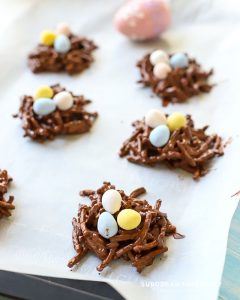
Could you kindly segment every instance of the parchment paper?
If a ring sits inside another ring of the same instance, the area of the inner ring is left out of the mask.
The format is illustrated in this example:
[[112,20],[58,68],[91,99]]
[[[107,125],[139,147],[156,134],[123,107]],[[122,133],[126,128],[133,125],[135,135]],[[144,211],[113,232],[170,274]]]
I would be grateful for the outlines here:
[[[25,272],[75,278],[87,278],[110,281],[129,299],[182,299],[216,299],[221,276],[230,221],[236,205],[236,199],[229,197],[239,189],[240,140],[239,135],[239,80],[240,76],[239,59],[240,34],[239,23],[239,8],[236,1],[227,6],[221,1],[172,1],[174,20],[172,27],[160,40],[149,43],[133,43],[116,32],[112,25],[113,14],[124,1],[112,1],[50,0],[46,1],[23,1],[25,6],[0,35],[2,42],[0,46],[0,95],[1,107],[0,111],[1,145],[0,149],[1,169],[6,168],[14,179],[11,191],[15,196],[16,209],[11,220],[0,220],[0,268]],[[206,69],[214,66],[215,74],[213,81],[218,84],[209,95],[193,99],[186,104],[172,105],[161,109],[165,112],[181,111],[192,115],[197,126],[210,125],[209,132],[217,132],[226,140],[231,137],[233,142],[227,146],[225,156],[215,160],[210,173],[198,182],[193,181],[187,174],[162,167],[150,168],[134,165],[118,157],[118,151],[122,143],[131,133],[131,121],[142,117],[150,108],[162,108],[158,98],[150,98],[151,91],[138,86],[139,74],[135,64],[146,52],[156,47],[161,47],[168,51],[186,51],[200,61]],[[186,237],[182,240],[168,239],[169,252],[162,259],[158,259],[140,275],[125,261],[116,261],[100,275],[94,270],[100,261],[92,255],[88,255],[73,273],[66,266],[67,262],[74,254],[71,238],[71,219],[76,215],[80,198],[77,193],[83,188],[98,188],[104,180],[108,180],[128,192],[139,186],[145,186],[149,192],[146,198],[152,203],[160,197],[163,201],[162,210],[168,213],[169,218]],[[80,136],[58,138],[54,141],[42,145],[23,138],[20,123],[10,116],[18,110],[20,96],[26,93],[31,95],[40,84],[53,84],[59,82],[73,92],[83,94],[94,102],[88,109],[99,112],[100,116],[90,133]],[[95,53],[95,62],[90,69],[78,76],[70,77],[65,74],[49,74],[33,75],[26,66],[26,55],[37,43],[40,32],[46,28],[54,28],[59,21],[67,21],[76,33],[83,34],[92,39],[100,46]]]

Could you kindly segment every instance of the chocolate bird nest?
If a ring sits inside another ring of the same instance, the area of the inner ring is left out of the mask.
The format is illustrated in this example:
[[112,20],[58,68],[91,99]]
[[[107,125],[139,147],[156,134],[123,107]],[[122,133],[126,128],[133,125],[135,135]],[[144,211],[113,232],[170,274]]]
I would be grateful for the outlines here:
[[12,180],[11,176],[10,178],[7,171],[5,170],[0,170],[0,219],[4,217],[8,217],[11,216],[11,211],[15,209],[15,207],[13,204],[14,198],[13,196],[9,196],[7,200],[4,195],[8,192],[8,188],[10,183]]
[[105,239],[98,233],[97,226],[98,219],[100,215],[104,210],[102,204],[102,196],[107,190],[116,188],[109,182],[104,182],[102,187],[96,191],[90,190],[84,190],[80,192],[80,196],[87,196],[91,201],[91,206],[80,205],[78,213],[78,217],[73,219],[73,244],[77,255],[70,260],[68,264],[70,268],[79,263],[82,258],[86,255],[88,251],[93,252],[102,261],[97,267],[97,271],[101,272],[111,261],[122,258],[130,262],[140,273],[146,267],[152,264],[156,256],[168,251],[165,241],[167,236],[172,236],[177,239],[184,237],[176,231],[176,227],[171,224],[165,213],[160,212],[161,200],[157,200],[154,208],[145,200],[137,199],[141,195],[147,191],[143,188],[135,189],[128,197],[122,190],[118,190],[122,198],[122,202],[121,209],[132,208],[141,214],[141,223],[135,230],[127,230],[119,229],[117,234],[109,239]]
[[58,72],[65,71],[71,75],[79,73],[88,68],[94,60],[92,54],[92,53],[97,47],[93,41],[86,39],[88,38],[81,37],[71,34],[69,37],[71,45],[70,50],[66,53],[59,53],[55,50],[53,46],[49,46],[40,44],[29,54],[28,59],[28,64],[33,73],[50,72]]
[[151,87],[154,94],[155,94],[161,98],[163,106],[167,106],[170,102],[173,103],[181,103],[186,101],[193,96],[198,95],[202,93],[208,93],[212,89],[213,85],[209,84],[208,81],[209,77],[213,74],[213,70],[206,72],[202,70],[200,64],[198,64],[196,60],[190,58],[188,67],[184,68],[177,68],[170,71],[165,79],[160,80],[154,76],[153,71],[153,66],[149,60],[151,52],[142,58],[137,64],[137,66],[140,70],[141,78],[138,82],[143,84],[144,86]]
[[172,132],[169,140],[165,146],[161,147],[156,147],[151,144],[149,138],[152,129],[145,124],[145,121],[136,121],[132,124],[135,130],[130,138],[125,141],[120,151],[120,157],[126,157],[130,162],[152,166],[163,162],[172,168],[179,168],[191,173],[194,179],[198,179],[209,171],[209,161],[218,156],[222,156],[224,153],[224,146],[221,137],[215,134],[211,135],[207,135],[206,131],[208,127],[208,125],[200,129],[195,129],[193,121],[189,114],[187,117],[187,124],[185,127],[176,130]]
[[[44,142],[46,140],[53,140],[57,135],[66,134],[81,134],[89,131],[98,115],[96,112],[92,113],[85,111],[84,106],[92,102],[89,100],[87,100],[82,96],[75,95],[71,93],[73,97],[74,101],[73,105],[69,110],[63,111],[57,109],[52,113],[46,116],[40,116],[34,113],[33,108],[33,96],[23,96],[21,104],[19,109],[19,113],[13,116],[22,119],[22,127],[24,131],[24,137],[28,136],[32,139],[40,142]],[[53,89],[54,95],[66,89],[58,84],[50,87]]]

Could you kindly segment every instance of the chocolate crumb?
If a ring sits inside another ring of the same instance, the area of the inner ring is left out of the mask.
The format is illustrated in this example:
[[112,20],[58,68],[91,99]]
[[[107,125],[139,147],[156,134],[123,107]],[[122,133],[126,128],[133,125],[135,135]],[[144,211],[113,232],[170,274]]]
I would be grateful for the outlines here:
[[154,208],[145,200],[141,200],[136,198],[147,191],[143,188],[136,189],[128,196],[122,190],[118,190],[122,198],[122,202],[121,209],[131,208],[139,212],[142,219],[140,224],[136,229],[128,230],[119,229],[116,235],[108,239],[103,238],[97,231],[97,224],[99,216],[104,210],[102,204],[102,196],[107,190],[116,188],[109,182],[104,182],[102,187],[96,191],[89,193],[89,190],[83,191],[79,194],[89,197],[91,201],[91,206],[80,205],[77,218],[73,218],[73,236],[72,234],[74,248],[77,253],[69,262],[67,266],[71,268],[80,262],[82,258],[86,255],[88,251],[95,253],[96,256],[100,258],[101,262],[97,268],[97,272],[101,272],[113,260],[122,258],[130,262],[136,268],[138,272],[142,272],[144,268],[153,264],[155,257],[169,250],[164,243],[168,235],[178,239],[185,237],[176,232],[176,227],[171,224],[165,213],[160,212],[161,201],[157,200]]
[[172,132],[169,140],[165,146],[161,147],[156,147],[151,144],[149,138],[152,129],[146,125],[144,120],[140,121],[136,121],[132,124],[135,130],[130,138],[125,141],[119,153],[120,157],[126,157],[130,162],[140,164],[152,166],[163,162],[172,168],[179,168],[191,173],[194,179],[198,179],[209,171],[208,165],[210,160],[217,156],[222,156],[224,153],[224,145],[222,141],[222,138],[215,134],[211,135],[206,135],[207,126],[200,129],[195,129],[193,121],[189,114],[187,117],[187,124],[185,127],[176,130]]
[[202,93],[209,93],[213,86],[213,85],[208,83],[209,78],[213,73],[213,69],[206,72],[202,70],[200,65],[195,59],[189,58],[189,63],[188,67],[184,68],[180,68],[172,69],[165,79],[160,80],[154,76],[153,71],[153,66],[150,61],[150,53],[143,57],[139,62],[138,60],[137,66],[140,70],[141,78],[138,82],[143,84],[144,86],[151,87],[154,94],[155,94],[161,98],[163,106],[167,106],[170,102],[173,103],[182,103],[186,101],[190,98],[194,96],[198,95]]
[[9,185],[12,180],[11,176],[10,178],[7,171],[5,170],[0,170],[0,219],[4,217],[8,217],[11,216],[11,211],[15,209],[15,206],[13,205],[14,197],[10,195],[6,201],[5,197],[4,197],[8,190]]
[[[39,142],[43,142],[46,140],[53,140],[57,135],[66,134],[81,134],[89,131],[98,115],[96,112],[92,113],[88,112],[84,110],[84,106],[92,102],[90,100],[86,100],[84,96],[75,95],[71,93],[73,97],[74,101],[73,106],[69,109],[64,111],[57,109],[52,113],[46,116],[40,116],[34,113],[33,108],[33,97],[26,95],[22,97],[22,101],[19,109],[19,113],[13,116],[22,119],[22,127],[24,131],[24,137],[28,136],[28,137]],[[53,96],[58,93],[66,89],[58,84],[51,86],[53,92]]]
[[49,46],[40,44],[29,54],[28,59],[28,64],[33,73],[50,72],[58,72],[65,71],[71,75],[79,73],[86,69],[90,66],[94,59],[93,58],[92,53],[97,47],[93,41],[86,39],[88,38],[81,37],[71,34],[69,37],[71,46],[70,50],[66,53],[59,53],[55,50],[53,46]]

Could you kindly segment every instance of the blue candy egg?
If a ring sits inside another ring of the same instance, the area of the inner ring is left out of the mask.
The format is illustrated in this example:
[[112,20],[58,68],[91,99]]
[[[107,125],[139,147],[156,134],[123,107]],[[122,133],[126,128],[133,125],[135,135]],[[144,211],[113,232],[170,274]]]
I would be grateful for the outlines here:
[[99,217],[97,225],[97,228],[100,235],[107,239],[117,234],[118,230],[118,226],[116,221],[114,217],[108,212],[103,212]]
[[66,35],[62,34],[61,34],[57,36],[54,42],[54,48],[57,52],[61,53],[65,53],[69,51],[71,47],[71,44],[69,39]]
[[156,147],[161,147],[165,145],[168,141],[170,136],[170,131],[168,127],[169,126],[164,125],[160,125],[158,126],[152,130],[150,134],[149,139],[152,145]]
[[169,61],[172,68],[176,69],[177,68],[184,68],[188,66],[189,64],[189,60],[186,54],[182,53],[175,53],[175,54],[171,56],[170,61]]
[[33,105],[33,111],[38,115],[43,116],[47,115],[51,113],[56,110],[56,105],[54,101],[52,99],[46,98],[40,98],[36,100]]

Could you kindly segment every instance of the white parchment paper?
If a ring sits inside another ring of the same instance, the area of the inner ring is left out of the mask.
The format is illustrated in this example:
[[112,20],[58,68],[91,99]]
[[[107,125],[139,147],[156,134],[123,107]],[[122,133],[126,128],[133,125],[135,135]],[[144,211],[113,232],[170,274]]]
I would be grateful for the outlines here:
[[[149,43],[133,43],[116,32],[112,25],[113,14],[123,1],[71,0],[24,1],[16,16],[0,34],[1,39],[0,52],[0,103],[1,169],[6,168],[14,179],[11,191],[15,196],[16,209],[11,220],[0,220],[0,268],[18,271],[75,278],[87,278],[110,281],[129,299],[164,299],[216,299],[221,276],[230,221],[236,205],[236,200],[230,197],[239,187],[240,140],[239,135],[239,84],[240,72],[239,48],[240,44],[239,11],[237,1],[227,6],[221,1],[172,1],[174,20],[172,27],[160,40]],[[135,64],[146,52],[156,47],[161,47],[168,51],[186,51],[200,61],[205,68],[215,67],[214,81],[218,84],[209,95],[191,100],[187,103],[163,108],[165,112],[181,111],[185,113],[191,113],[197,126],[210,125],[209,132],[217,132],[226,140],[231,137],[233,141],[226,149],[225,156],[214,161],[211,172],[199,182],[193,181],[190,176],[180,172],[174,172],[162,167],[152,169],[131,164],[117,156],[120,145],[132,133],[131,122],[142,117],[150,108],[162,108],[158,98],[150,98],[151,91],[136,84],[139,74]],[[83,260],[78,269],[72,272],[66,267],[67,262],[74,254],[71,238],[71,220],[77,213],[78,204],[81,200],[77,193],[83,188],[98,188],[105,179],[128,192],[139,186],[145,186],[149,192],[146,198],[152,203],[160,197],[163,201],[162,210],[167,213],[170,219],[187,238],[179,241],[170,238],[168,242],[169,250],[162,260],[158,259],[140,275],[125,261],[114,262],[100,276],[95,269],[99,262],[93,255],[89,255]],[[58,138],[54,141],[42,145],[23,138],[19,121],[10,116],[18,110],[20,96],[25,93],[32,94],[40,84],[59,83],[76,93],[82,93],[94,102],[88,109],[98,111],[100,115],[91,132],[82,136]],[[90,69],[78,76],[70,77],[65,74],[49,74],[33,75],[26,66],[26,55],[37,43],[40,32],[46,28],[54,28],[57,23],[64,20],[69,23],[74,31],[94,39],[100,49],[95,52],[95,62]]]

